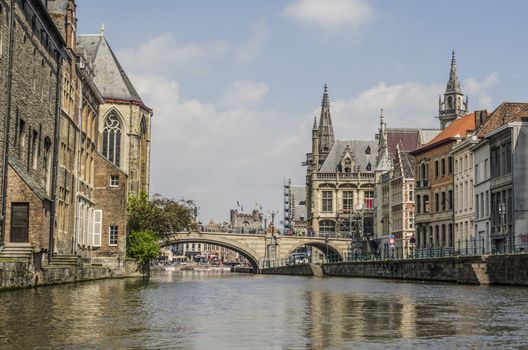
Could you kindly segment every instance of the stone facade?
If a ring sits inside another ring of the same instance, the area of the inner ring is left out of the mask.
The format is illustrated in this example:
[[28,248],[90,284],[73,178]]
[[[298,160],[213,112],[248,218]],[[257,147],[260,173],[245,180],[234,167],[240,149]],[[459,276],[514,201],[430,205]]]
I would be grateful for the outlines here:
[[307,168],[306,199],[308,223],[308,235],[354,237],[356,242],[354,248],[358,251],[363,251],[367,249],[367,238],[373,234],[373,207],[377,143],[373,141],[348,140],[346,141],[334,140],[330,111],[330,101],[325,84],[319,123],[315,119],[312,131],[312,152],[308,154],[305,164]]
[[150,150],[152,110],[145,105],[124,71],[108,43],[102,29],[100,34],[92,35],[81,35],[78,40],[78,46],[82,47],[87,56],[94,64],[97,74],[94,79],[96,85],[104,99],[104,104],[100,105],[98,126],[99,130],[98,150],[106,158],[125,172],[128,177],[128,190],[130,195],[137,195],[142,192],[148,193],[150,180]]
[[239,212],[235,209],[230,210],[230,226],[232,230],[238,231],[242,231],[245,233],[255,233],[262,230],[264,225],[263,218],[263,214],[259,210],[255,209],[250,213],[246,214],[246,213]]
[[[39,0],[25,1],[12,1],[13,8],[6,2],[2,2],[2,43],[3,47],[2,62],[8,61],[6,72],[11,73],[5,81],[7,89],[2,97],[7,113],[4,117],[7,128],[4,132],[6,152],[9,159],[4,158],[4,164],[9,164],[9,169],[3,168],[3,185],[6,192],[6,199],[3,204],[2,243],[19,242],[30,242],[35,249],[48,250],[54,233],[50,220],[54,215],[55,208],[52,201],[55,197],[57,149],[56,145],[60,98],[57,93],[60,82],[60,66],[62,61],[68,61],[63,51],[65,44],[60,33],[56,29],[43,3]],[[5,26],[11,29],[7,36]],[[28,212],[32,219],[28,220]]]

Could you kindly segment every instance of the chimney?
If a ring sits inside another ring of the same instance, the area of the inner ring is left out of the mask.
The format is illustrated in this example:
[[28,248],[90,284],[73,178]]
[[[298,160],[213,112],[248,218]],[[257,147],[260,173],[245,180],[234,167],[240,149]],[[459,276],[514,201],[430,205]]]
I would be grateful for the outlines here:
[[486,122],[488,118],[488,114],[487,110],[478,110],[474,112],[475,120],[475,129],[477,130]]

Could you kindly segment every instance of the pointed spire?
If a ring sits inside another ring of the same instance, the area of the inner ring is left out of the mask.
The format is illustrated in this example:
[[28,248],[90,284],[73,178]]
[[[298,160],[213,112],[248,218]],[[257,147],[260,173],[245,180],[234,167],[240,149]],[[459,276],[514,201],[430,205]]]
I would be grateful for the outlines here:
[[324,88],[321,112],[319,123],[319,145],[320,153],[323,158],[328,154],[330,150],[333,146],[335,142],[330,112],[330,104],[327,85],[325,83]]
[[452,54],[452,56],[450,72],[450,77],[446,87],[446,93],[461,93],[460,82],[457,75],[456,59],[455,55],[455,51],[453,49]]
[[311,130],[318,130],[317,121],[317,116],[314,116],[314,117],[313,129]]

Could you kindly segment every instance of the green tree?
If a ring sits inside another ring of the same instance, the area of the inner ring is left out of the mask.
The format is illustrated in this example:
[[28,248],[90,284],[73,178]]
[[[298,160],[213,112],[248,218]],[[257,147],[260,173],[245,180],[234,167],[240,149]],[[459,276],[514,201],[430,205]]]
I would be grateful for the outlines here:
[[128,223],[129,231],[141,231],[148,230],[154,232],[158,237],[162,237],[168,233],[192,229],[196,229],[196,217],[198,214],[198,208],[194,201],[190,200],[176,200],[155,194],[150,201],[146,193],[142,193],[137,196],[130,196],[128,206]]
[[144,231],[146,230],[151,231],[157,234],[164,231],[163,215],[162,210],[149,200],[147,193],[142,192],[137,196],[129,196],[128,205],[128,228],[129,232],[138,231]]
[[132,231],[128,236],[128,255],[131,257],[136,259],[141,266],[147,266],[151,259],[158,257],[160,253],[160,247],[157,236],[152,231],[148,230],[144,230],[142,231]]

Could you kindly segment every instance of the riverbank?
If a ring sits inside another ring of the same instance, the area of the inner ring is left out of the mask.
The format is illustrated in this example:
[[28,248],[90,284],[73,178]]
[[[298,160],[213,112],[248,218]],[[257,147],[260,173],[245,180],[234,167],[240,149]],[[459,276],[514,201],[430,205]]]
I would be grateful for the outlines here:
[[135,260],[127,260],[119,266],[114,268],[100,265],[95,265],[82,263],[73,265],[44,265],[39,268],[27,261],[12,259],[2,259],[0,262],[0,291],[35,287],[89,281],[104,279],[134,277],[141,277],[143,276]]
[[[329,263],[321,265],[323,276],[336,277],[350,277],[373,278],[443,282],[463,284],[528,286],[528,254],[517,254],[515,255],[504,255],[436,258],[407,260],[366,261]],[[261,269],[260,273],[265,274],[310,276],[315,275],[310,264],[287,266]]]

